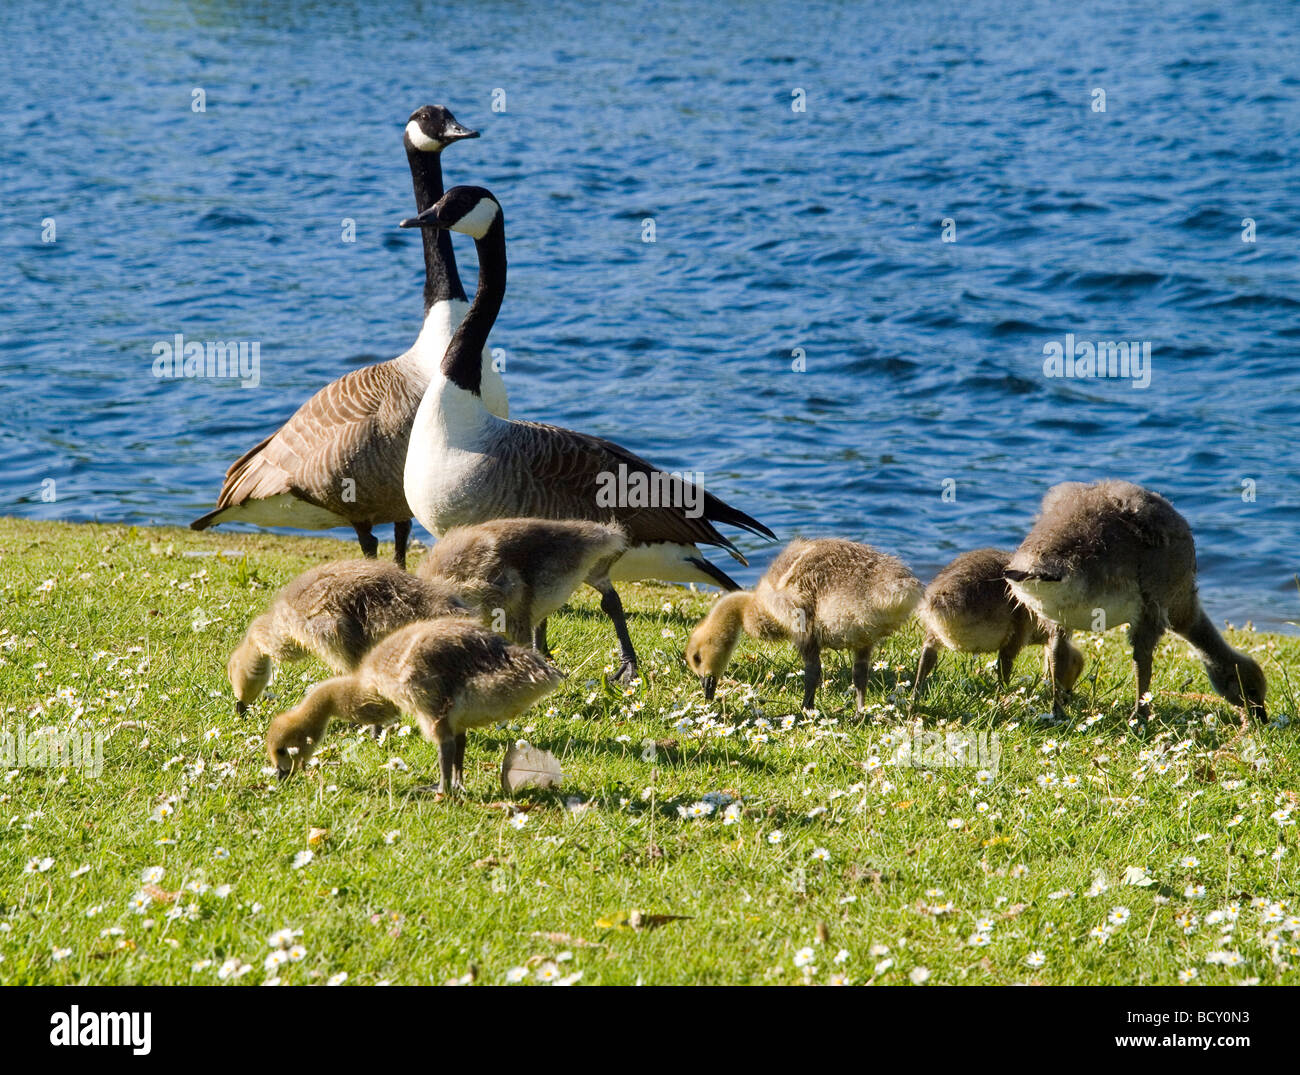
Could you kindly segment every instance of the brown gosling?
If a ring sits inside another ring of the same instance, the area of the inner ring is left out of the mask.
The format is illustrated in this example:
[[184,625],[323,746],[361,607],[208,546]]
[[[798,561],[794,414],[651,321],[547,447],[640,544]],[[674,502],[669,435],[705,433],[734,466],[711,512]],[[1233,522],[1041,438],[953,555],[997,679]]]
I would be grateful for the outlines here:
[[361,724],[389,724],[403,713],[413,716],[424,738],[438,742],[441,773],[438,794],[462,790],[466,729],[513,718],[557,687],[564,676],[532,649],[519,646],[461,617],[411,623],[388,636],[367,655],[354,674],[329,679],[315,686],[298,706],[279,715],[271,722],[266,738],[268,758],[282,779],[305,766],[320,743],[331,717]]
[[723,596],[696,627],[688,643],[686,657],[691,670],[701,679],[706,699],[713,699],[718,678],[724,673],[742,631],[762,640],[793,640],[804,661],[803,709],[812,710],[822,676],[821,649],[847,649],[854,652],[853,679],[857,712],[862,712],[873,647],[907,621],[922,595],[922,585],[901,561],[867,545],[840,539],[801,540],[792,541],[777,557],[752,593],[741,591]]
[[[1157,494],[1125,481],[1107,480],[1092,484],[1064,483],[1051,488],[1043,499],[1038,520],[1008,565],[1006,575],[1016,596],[1055,627],[1051,643],[1053,660],[1059,661],[1071,630],[1103,630],[1126,623],[1136,671],[1136,704],[1132,715],[1145,725],[1151,711],[1149,694],[1154,648],[1167,628],[1186,638],[1198,651],[1216,693],[1258,718],[1266,718],[1266,679],[1258,662],[1228,645],[1202,607],[1197,593],[1195,546],[1190,526],[1168,501]],[[1059,693],[1054,699],[1054,710],[1063,714]]]
[[534,644],[546,656],[545,619],[570,599],[574,591],[593,574],[603,575],[627,547],[626,533],[617,525],[577,520],[550,520],[514,517],[454,528],[441,537],[420,563],[417,573],[422,579],[443,581],[456,587],[481,613],[483,623],[520,645]]
[[[1049,629],[1012,594],[1004,575],[1012,553],[992,548],[985,548],[963,553],[942,569],[928,586],[917,612],[927,631],[915,678],[914,698],[924,694],[928,677],[937,664],[941,647],[964,653],[996,653],[999,684],[1007,688],[1017,654],[1027,645],[1043,645],[1049,641]],[[1058,674],[1057,690],[1068,693],[1082,672],[1085,662],[1082,652],[1066,642],[1066,658],[1056,670],[1045,660],[1047,674]]]
[[450,583],[418,579],[394,564],[368,560],[345,560],[324,564],[300,574],[276,594],[267,611],[252,621],[241,643],[230,656],[227,668],[228,678],[237,700],[236,713],[241,715],[257,699],[271,678],[274,663],[294,661],[314,654],[338,673],[354,670],[371,647],[394,630],[417,620],[472,613],[469,605]]

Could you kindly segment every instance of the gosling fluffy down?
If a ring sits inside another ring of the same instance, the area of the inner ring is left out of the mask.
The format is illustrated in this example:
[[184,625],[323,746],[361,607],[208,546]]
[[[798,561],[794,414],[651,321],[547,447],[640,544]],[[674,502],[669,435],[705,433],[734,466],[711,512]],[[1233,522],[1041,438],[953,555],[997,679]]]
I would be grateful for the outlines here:
[[564,676],[534,650],[509,643],[499,635],[463,619],[445,618],[408,624],[388,636],[367,655],[354,673],[329,679],[315,686],[298,706],[275,717],[267,731],[267,756],[282,779],[306,765],[319,745],[332,717],[360,724],[388,724],[404,713],[413,717],[425,738],[439,743],[441,776],[437,791],[462,790],[466,729],[513,718],[556,688]]
[[[998,681],[1006,688],[1016,657],[1023,647],[1048,643],[1050,629],[1014,597],[1004,574],[1012,553],[990,547],[963,553],[941,570],[927,587],[917,613],[927,631],[915,678],[914,697],[923,695],[929,675],[936,666],[941,648],[968,653],[998,653]],[[1059,677],[1058,689],[1069,692],[1084,667],[1083,653],[1066,643],[1066,659],[1059,668],[1053,667],[1050,648],[1044,655],[1048,674]]]
[[325,564],[300,574],[275,595],[267,611],[252,621],[243,640],[230,656],[227,671],[240,715],[257,699],[271,678],[274,663],[292,661],[314,654],[337,672],[352,671],[374,644],[398,628],[417,620],[453,615],[469,616],[472,610],[453,585],[444,581],[418,579],[395,565],[371,560],[344,560]]
[[420,578],[453,585],[479,610],[483,624],[503,633],[512,641],[522,645],[534,641],[534,629],[567,601],[588,577],[607,574],[609,566],[627,547],[626,535],[619,526],[578,520],[551,520],[517,517],[451,529],[439,539],[417,568]]
[[[1149,692],[1155,646],[1167,628],[1184,637],[1197,649],[1216,693],[1260,719],[1266,717],[1266,679],[1257,661],[1227,644],[1201,605],[1197,589],[1195,545],[1190,525],[1163,496],[1126,481],[1106,480],[1091,484],[1062,483],[1046,493],[1036,523],[1008,564],[1006,575],[1016,596],[1042,618],[1055,624],[1054,647],[1065,643],[1071,630],[1106,630],[1126,623],[1134,660],[1137,698],[1132,714],[1143,724],[1150,715]],[[1058,694],[1054,708],[1063,708]]]
[[854,652],[853,675],[856,709],[861,712],[874,646],[901,626],[913,612],[922,594],[921,583],[901,561],[867,545],[838,538],[792,541],[777,557],[752,593],[741,591],[723,596],[693,631],[686,652],[688,666],[701,679],[706,697],[711,699],[742,632],[763,640],[792,640],[802,655],[805,669],[803,707],[812,710],[822,673],[821,649],[846,649]]

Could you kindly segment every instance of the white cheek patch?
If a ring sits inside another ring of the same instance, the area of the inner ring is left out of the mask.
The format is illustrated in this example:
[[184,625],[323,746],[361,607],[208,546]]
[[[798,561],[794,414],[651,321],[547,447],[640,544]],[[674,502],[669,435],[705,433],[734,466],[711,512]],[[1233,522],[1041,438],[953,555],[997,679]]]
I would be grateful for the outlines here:
[[472,210],[458,220],[453,229],[476,239],[483,238],[496,220],[500,211],[499,205],[495,202],[485,198],[480,200]]
[[442,142],[428,136],[420,127],[416,121],[412,120],[406,125],[405,132],[414,147],[418,150],[427,152],[440,150],[445,147]]

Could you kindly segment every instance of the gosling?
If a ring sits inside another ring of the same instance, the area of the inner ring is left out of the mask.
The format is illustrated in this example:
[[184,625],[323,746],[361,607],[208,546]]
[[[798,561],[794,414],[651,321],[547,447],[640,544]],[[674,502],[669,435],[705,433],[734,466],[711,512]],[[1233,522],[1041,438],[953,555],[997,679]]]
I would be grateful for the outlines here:
[[500,636],[460,617],[410,623],[388,636],[365,657],[355,673],[326,680],[314,687],[298,706],[275,717],[266,733],[267,755],[281,780],[308,764],[333,717],[359,724],[388,724],[404,713],[414,716],[423,737],[439,744],[440,774],[437,794],[464,790],[463,770],[467,728],[510,720],[556,688],[564,676],[532,649],[512,644]]
[[422,579],[452,584],[480,611],[484,625],[501,632],[518,645],[532,644],[546,656],[545,619],[565,603],[581,583],[595,573],[602,572],[627,548],[625,532],[616,525],[576,520],[513,518],[454,528],[441,537],[419,565],[418,574]]
[[[1107,480],[1093,484],[1063,483],[1047,491],[1035,525],[1009,563],[1006,575],[1016,596],[1038,614],[1057,625],[1052,644],[1058,654],[1073,630],[1104,630],[1126,623],[1136,672],[1136,703],[1132,714],[1144,725],[1150,714],[1149,694],[1154,648],[1167,627],[1188,640],[1197,649],[1215,692],[1258,719],[1266,718],[1266,679],[1258,662],[1228,645],[1203,609],[1197,593],[1194,538],[1187,522],[1164,497],[1125,481]],[[1054,699],[1054,710],[1063,713],[1059,693]]]
[[299,575],[277,593],[267,611],[253,620],[227,664],[228,678],[236,698],[236,714],[243,715],[270,681],[274,662],[290,662],[314,654],[338,673],[353,671],[370,648],[393,631],[416,620],[471,614],[470,606],[450,583],[416,578],[394,564],[368,560],[343,560],[318,566]]
[[[915,678],[914,697],[919,699],[925,692],[927,679],[937,664],[941,647],[964,653],[997,653],[998,682],[1005,689],[1008,685],[1016,657],[1024,646],[1047,644],[1050,631],[1028,608],[1015,599],[1004,576],[1011,553],[990,547],[963,553],[942,569],[926,589],[917,614],[927,630]],[[1045,652],[1046,671],[1062,693],[1069,693],[1084,668],[1084,655],[1067,641],[1064,645],[1065,659],[1060,667],[1053,667],[1050,647]]]
[[856,713],[863,710],[873,647],[907,621],[923,593],[920,582],[901,561],[867,545],[837,538],[792,541],[777,557],[752,593],[741,591],[723,596],[693,631],[686,650],[687,663],[702,682],[705,698],[711,700],[742,632],[763,640],[793,640],[804,661],[803,709],[812,710],[822,676],[821,649],[848,649],[854,652],[853,677]]

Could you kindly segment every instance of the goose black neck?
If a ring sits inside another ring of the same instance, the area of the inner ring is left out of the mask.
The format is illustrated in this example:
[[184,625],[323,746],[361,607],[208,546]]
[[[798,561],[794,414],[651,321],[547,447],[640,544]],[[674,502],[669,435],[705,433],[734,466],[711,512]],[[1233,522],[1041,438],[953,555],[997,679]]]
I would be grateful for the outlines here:
[[[466,295],[458,273],[450,235],[444,230],[421,229],[425,270],[425,281],[423,295],[425,316],[436,303],[454,299],[465,301]],[[444,194],[440,152],[429,152],[417,150],[408,143],[406,148],[418,214],[436,204]]]
[[507,265],[503,222],[499,214],[486,234],[476,241],[479,264],[478,283],[473,303],[454,335],[442,362],[442,372],[447,379],[461,388],[481,395],[482,353],[501,306],[506,288]]

